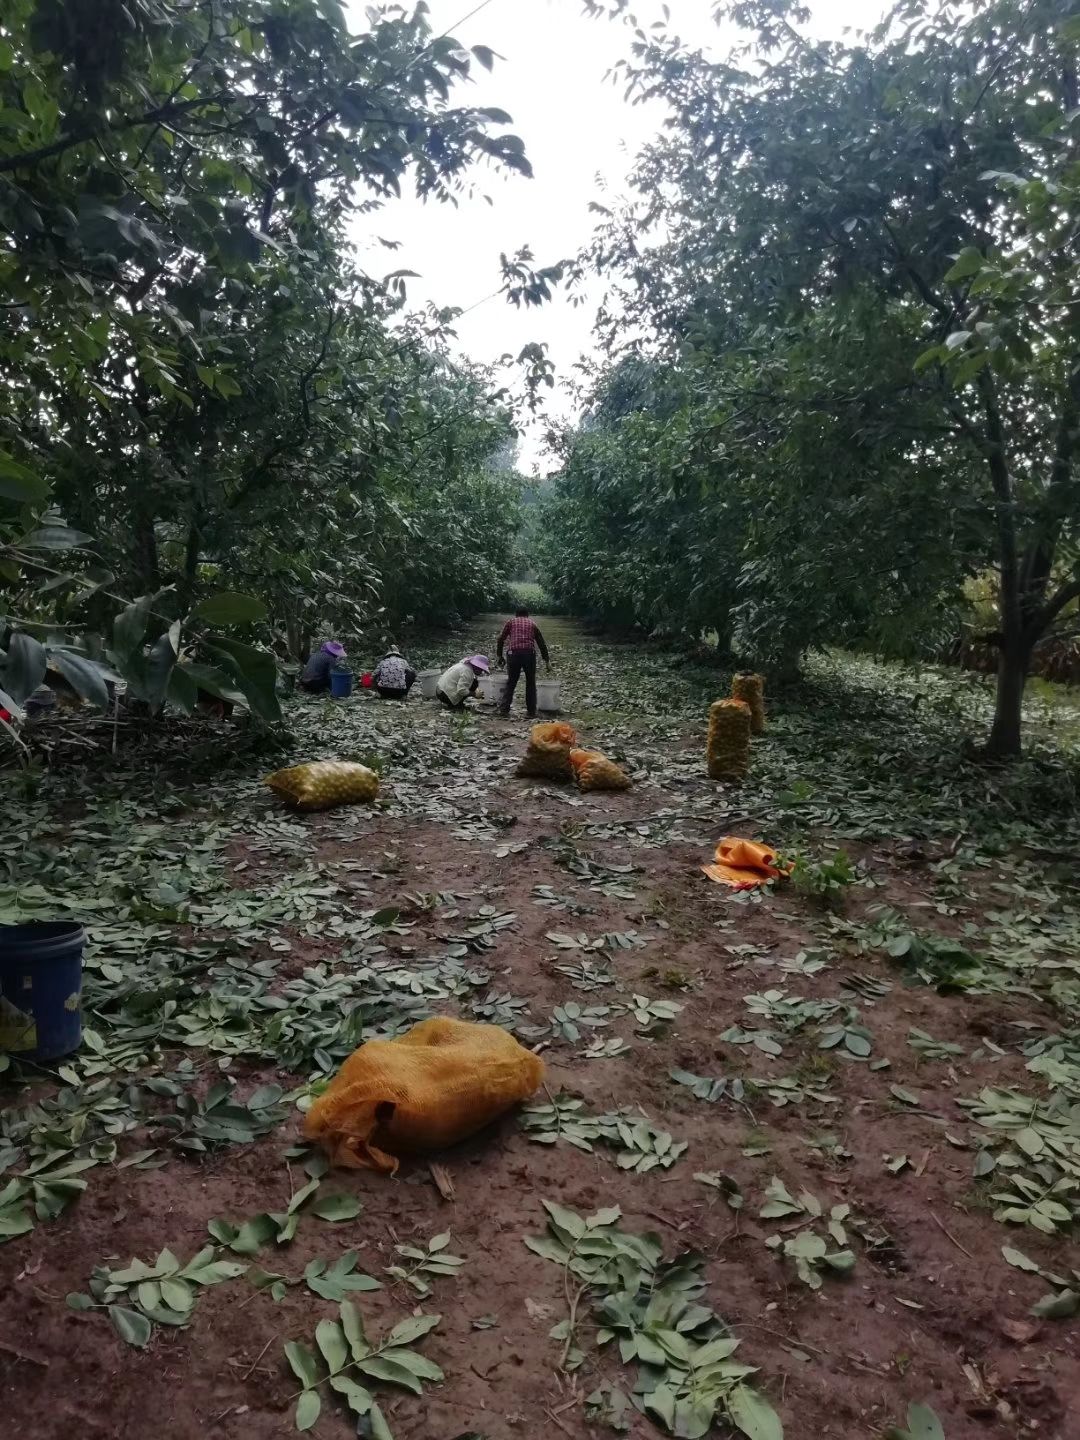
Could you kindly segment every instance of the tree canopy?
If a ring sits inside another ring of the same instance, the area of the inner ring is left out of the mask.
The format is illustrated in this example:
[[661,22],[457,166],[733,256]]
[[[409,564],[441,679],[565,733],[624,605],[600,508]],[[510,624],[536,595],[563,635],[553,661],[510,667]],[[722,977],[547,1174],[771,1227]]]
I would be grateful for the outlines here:
[[669,33],[637,31],[623,74],[630,97],[664,100],[670,111],[666,132],[639,156],[627,205],[605,216],[584,262],[612,279],[603,323],[610,357],[584,424],[561,441],[565,461],[548,523],[568,541],[548,554],[545,578],[557,594],[596,613],[699,632],[708,628],[752,657],[788,661],[813,644],[856,643],[897,654],[934,640],[950,625],[965,580],[992,565],[998,577],[1000,672],[991,753],[1014,754],[1020,746],[1020,702],[1033,648],[1080,595],[1080,499],[1076,471],[1080,379],[1076,308],[1076,57],[1080,28],[1062,0],[983,0],[971,7],[900,3],[874,32],[839,42],[812,42],[799,33],[807,11],[783,0],[718,5],[717,18],[742,27],[746,43],[722,62],[706,58]]
[[[406,184],[436,203],[466,192],[479,164],[530,173],[506,112],[453,104],[453,89],[492,54],[431,32],[424,7],[371,9],[365,31],[351,35],[339,0],[135,0],[135,4],[15,0],[0,27],[0,276],[6,307],[0,346],[0,571],[16,640],[3,685],[19,701],[52,655],[89,698],[99,699],[111,669],[155,703],[193,704],[197,687],[242,695],[273,716],[272,672],[256,647],[209,634],[209,625],[252,624],[298,653],[315,629],[468,611],[506,578],[512,535],[463,566],[470,533],[500,530],[517,478],[490,463],[513,435],[512,414],[488,375],[451,359],[446,344],[453,311],[404,318],[406,272],[364,273],[349,237]],[[198,610],[215,591],[251,599]]]

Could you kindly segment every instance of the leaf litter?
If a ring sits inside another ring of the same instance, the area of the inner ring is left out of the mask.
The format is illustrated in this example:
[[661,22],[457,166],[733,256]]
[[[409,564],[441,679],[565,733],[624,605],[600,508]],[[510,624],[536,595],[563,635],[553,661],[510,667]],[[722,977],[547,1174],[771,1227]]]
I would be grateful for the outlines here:
[[[573,1271],[579,1310],[544,1348],[526,1348],[522,1379],[538,1414],[556,1401],[559,1364],[581,1378],[577,1405],[557,1417],[576,1436],[591,1418],[624,1430],[634,1415],[675,1434],[727,1427],[767,1440],[816,1412],[804,1377],[831,1356],[831,1383],[863,1395],[866,1358],[851,1348],[852,1295],[870,1291],[879,1331],[901,1304],[908,1393],[943,1393],[942,1347],[924,1317],[971,1298],[1060,1327],[1080,1311],[1080,1278],[1053,1248],[1080,1214],[1078,1138],[1070,1119],[1080,1098],[1080,916],[1075,895],[1031,857],[1069,834],[1065,808],[1035,766],[989,778],[954,761],[946,696],[926,680],[905,766],[885,765],[909,680],[861,661],[815,661],[801,690],[785,695],[737,800],[705,782],[696,751],[705,711],[724,679],[693,665],[661,670],[559,624],[560,665],[590,741],[628,756],[636,791],[545,813],[546,791],[509,783],[508,733],[483,719],[457,737],[429,706],[294,706],[295,759],[346,752],[384,756],[384,799],[377,810],[298,820],[268,807],[251,757],[193,774],[124,770],[36,776],[0,844],[0,920],[73,915],[87,924],[86,1045],[47,1077],[9,1065],[0,1139],[0,1238],[20,1268],[32,1243],[55,1290],[86,1310],[88,1360],[105,1335],[168,1354],[192,1396],[207,1384],[193,1344],[210,1309],[262,1386],[294,1399],[296,1424],[386,1436],[416,1396],[438,1417],[441,1395],[464,1397],[482,1434],[498,1368],[479,1391],[453,1327],[407,1311],[469,1270],[472,1343],[512,1334],[524,1283],[556,1317],[563,1292],[517,1274],[538,1191],[587,1224],[587,1191],[606,1184],[635,1223],[593,1214],[605,1242],[636,1257],[616,1293]],[[418,1183],[388,1185],[306,1169],[293,1183],[284,1173],[299,1112],[357,1043],[447,1011],[506,1025],[547,1050],[556,1084],[478,1156],[477,1187],[453,1159],[460,1255],[451,1255]],[[731,816],[804,860],[805,894],[705,897],[691,876]],[[212,1245],[171,1249],[118,1196],[123,1184],[167,1187]],[[897,1435],[968,1440],[964,1408],[914,1404]],[[732,1289],[719,1262],[732,1222],[761,1230]],[[815,870],[843,849],[862,884],[829,882],[827,905],[817,904]],[[1003,1350],[993,1405],[1024,1421]],[[644,971],[680,973],[680,1001],[658,998]],[[922,872],[891,859],[900,842],[939,855]],[[894,1424],[906,1401],[874,1364],[872,1406],[886,1389]],[[287,1303],[292,1347],[275,1368],[270,1343]],[[75,1265],[57,1248],[61,1230],[85,1237]],[[638,1217],[652,1212],[665,1226],[656,1253]],[[678,1249],[683,1232],[702,1244],[704,1259]],[[930,1275],[954,1265],[947,1296]],[[158,1260],[97,1260],[119,1249]],[[250,1406],[254,1375],[231,1393]],[[848,1318],[830,1328],[830,1303]]]

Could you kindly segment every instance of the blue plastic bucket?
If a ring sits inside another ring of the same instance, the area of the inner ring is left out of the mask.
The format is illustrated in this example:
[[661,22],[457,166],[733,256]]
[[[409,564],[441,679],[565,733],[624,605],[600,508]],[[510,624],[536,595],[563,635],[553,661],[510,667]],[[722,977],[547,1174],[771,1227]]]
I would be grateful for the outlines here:
[[330,673],[331,693],[333,698],[347,698],[352,692],[354,676],[352,672],[340,671],[335,670]]
[[80,1046],[82,1035],[81,1002],[82,968],[85,934],[81,925],[69,921],[0,926],[0,1050],[29,1060],[46,1061],[71,1053]]

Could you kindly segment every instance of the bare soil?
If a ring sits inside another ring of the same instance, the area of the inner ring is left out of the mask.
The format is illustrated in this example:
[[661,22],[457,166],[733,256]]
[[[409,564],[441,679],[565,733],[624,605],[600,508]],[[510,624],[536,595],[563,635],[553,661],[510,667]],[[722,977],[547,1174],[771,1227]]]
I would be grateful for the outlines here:
[[[409,912],[406,894],[447,890],[517,916],[483,960],[494,972],[492,988],[526,998],[534,1018],[569,1000],[603,1003],[604,996],[578,993],[552,965],[579,955],[556,950],[546,934],[635,930],[649,938],[644,948],[603,952],[629,991],[679,1000],[685,1008],[667,1032],[639,1040],[628,1023],[599,1033],[630,1039],[630,1054],[592,1062],[566,1043],[545,1047],[548,1091],[571,1090],[597,1111],[636,1104],[690,1148],[672,1169],[628,1176],[604,1154],[532,1144],[512,1117],[440,1159],[451,1175],[457,1198],[442,1201],[423,1161],[408,1162],[394,1180],[364,1173],[339,1176],[365,1203],[359,1219],[318,1235],[307,1232],[268,1265],[297,1275],[312,1256],[355,1246],[363,1268],[378,1276],[396,1243],[449,1230],[466,1266],[425,1304],[444,1318],[422,1348],[447,1374],[423,1399],[388,1394],[384,1406],[396,1437],[504,1439],[560,1434],[575,1440],[611,1432],[586,1422],[582,1400],[602,1378],[619,1379],[618,1359],[591,1357],[576,1376],[558,1372],[559,1345],[547,1332],[565,1313],[559,1270],[526,1250],[521,1237],[544,1230],[543,1197],[585,1213],[617,1203],[627,1230],[656,1230],[670,1252],[693,1247],[706,1255],[710,1302],[730,1325],[793,1440],[870,1438],[901,1422],[909,1400],[932,1403],[950,1440],[1070,1439],[1080,1432],[1080,1325],[1029,1318],[1044,1283],[1003,1263],[1000,1246],[1012,1242],[1050,1266],[1067,1264],[1067,1245],[1027,1231],[1018,1238],[994,1220],[972,1185],[968,1122],[954,1098],[1023,1079],[1018,1056],[970,1053],[1020,1019],[1046,1024],[1045,1008],[1021,997],[947,996],[897,983],[863,1014],[886,1072],[820,1052],[811,1036],[791,1038],[781,1059],[718,1039],[729,1024],[747,1021],[744,995],[777,986],[807,997],[835,996],[845,957],[815,976],[788,978],[758,960],[790,957],[819,943],[821,914],[811,902],[780,892],[757,904],[735,904],[699,870],[709,853],[696,843],[596,845],[606,862],[634,864],[632,903],[593,891],[559,865],[552,846],[564,825],[646,820],[673,801],[645,778],[626,794],[543,798],[543,784],[510,778],[527,733],[524,717],[482,719],[475,813],[515,817],[504,838],[527,848],[499,859],[437,820],[390,813],[343,833],[336,813],[310,818],[311,854],[321,862],[360,861],[365,894],[357,906],[400,904],[415,927],[403,943],[420,955],[455,931],[438,911]],[[198,1250],[211,1216],[243,1217],[288,1201],[283,1152],[297,1137],[300,1119],[265,1142],[153,1171],[103,1170],[62,1219],[0,1249],[0,1381],[6,1432],[53,1440],[79,1435],[187,1440],[206,1435],[261,1440],[292,1435],[296,1383],[281,1358],[284,1340],[306,1337],[334,1307],[297,1286],[280,1304],[239,1281],[206,1292],[189,1329],[158,1329],[146,1352],[126,1347],[99,1315],[71,1313],[63,1302],[106,1259]],[[763,1242],[778,1226],[756,1216],[771,1175],[866,1217],[877,1243],[858,1242],[855,1272],[812,1293],[789,1276]],[[672,1066],[707,1075],[800,1076],[829,1083],[839,1105],[704,1104],[668,1077]],[[905,909],[934,903],[932,879],[884,837],[865,848],[878,889],[853,891],[846,914],[886,900]],[[360,1300],[373,1330],[392,1324],[417,1302],[390,1285]],[[920,1063],[906,1040],[913,1025],[966,1047],[963,1059]],[[664,751],[694,772],[700,740],[690,730],[641,740],[640,753]],[[747,1201],[737,1213],[693,1174],[719,1169],[735,1177]],[[296,932],[284,976],[335,949]],[[573,916],[534,904],[535,885],[573,896],[589,913]],[[739,799],[718,793],[710,841],[728,831]],[[239,841],[230,851],[247,884],[266,862]],[[326,1406],[314,1434],[348,1434],[346,1413]],[[912,1167],[891,1175],[882,1157],[907,1154]],[[894,1099],[890,1084],[916,1092],[917,1110]],[[847,969],[888,971],[854,955]],[[631,1436],[659,1433],[636,1416]],[[761,835],[751,814],[738,829]],[[756,946],[749,959],[724,947]],[[686,793],[715,791],[701,778]]]

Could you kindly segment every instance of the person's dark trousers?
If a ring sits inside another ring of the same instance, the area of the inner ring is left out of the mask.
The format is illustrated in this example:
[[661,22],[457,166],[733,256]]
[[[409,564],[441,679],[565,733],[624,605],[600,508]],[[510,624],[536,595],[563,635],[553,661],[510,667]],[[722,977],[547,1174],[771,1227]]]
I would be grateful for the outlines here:
[[464,701],[453,703],[443,691],[437,689],[437,697],[443,706],[452,710],[456,711],[464,709]]
[[377,689],[379,697],[383,699],[406,700],[408,693],[408,688],[388,687],[379,686]]
[[535,717],[537,708],[536,669],[537,658],[535,650],[527,651],[511,651],[508,658],[508,680],[501,709],[503,714],[509,714],[519,677],[524,674],[526,686],[526,707],[529,717]]

